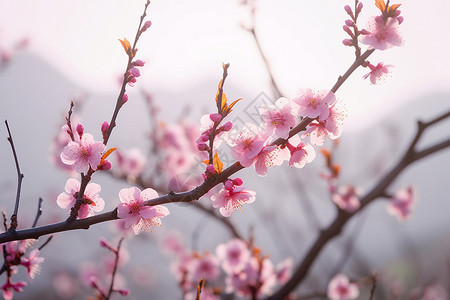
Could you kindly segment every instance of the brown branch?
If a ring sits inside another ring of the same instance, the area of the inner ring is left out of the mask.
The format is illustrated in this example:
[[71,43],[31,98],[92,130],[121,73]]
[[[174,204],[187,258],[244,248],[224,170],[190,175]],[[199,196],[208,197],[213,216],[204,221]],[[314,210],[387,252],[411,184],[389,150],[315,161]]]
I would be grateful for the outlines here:
[[111,296],[114,291],[114,285],[115,277],[117,272],[117,268],[119,263],[119,258],[121,246],[124,239],[123,237],[119,240],[118,245],[116,250],[114,250],[115,258],[114,265],[112,273],[111,281],[107,296],[106,295],[106,299],[110,299]]
[[11,224],[9,230],[11,231],[15,231],[18,225],[18,222],[17,217],[20,199],[21,188],[22,182],[24,176],[21,172],[15,147],[9,126],[7,120],[5,120],[5,124],[7,128],[8,133],[8,137],[7,139],[11,146],[17,172],[18,180],[15,205],[13,214],[11,216]]
[[339,211],[335,219],[326,229],[321,231],[319,235],[294,273],[289,281],[278,291],[267,299],[283,299],[303,281],[308,273],[310,268],[327,243],[340,233],[349,219],[359,212],[376,199],[385,195],[388,187],[404,169],[412,163],[436,152],[444,149],[450,146],[450,139],[449,139],[418,152],[414,149],[425,130],[438,122],[450,117],[450,112],[447,112],[428,122],[419,122],[419,126],[416,134],[404,155],[399,161],[365,196],[361,198],[361,205],[359,210],[353,213],[348,213],[342,210]]

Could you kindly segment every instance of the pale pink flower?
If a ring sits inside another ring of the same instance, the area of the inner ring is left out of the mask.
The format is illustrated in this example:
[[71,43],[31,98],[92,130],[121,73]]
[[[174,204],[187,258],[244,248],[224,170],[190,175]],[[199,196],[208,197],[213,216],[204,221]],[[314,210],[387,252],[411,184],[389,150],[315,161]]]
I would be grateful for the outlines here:
[[165,207],[161,205],[150,206],[146,206],[144,202],[151,199],[157,198],[158,194],[155,190],[148,188],[142,191],[136,187],[122,189],[119,193],[119,197],[121,202],[118,207],[117,215],[118,217],[126,220],[125,227],[132,227],[135,234],[137,234],[142,231],[150,230],[154,226],[161,226],[161,221],[160,219],[170,214],[169,210]]
[[207,253],[200,257],[195,257],[191,260],[188,268],[190,273],[190,280],[193,282],[197,282],[202,278],[206,280],[212,280],[216,279],[220,275],[219,262],[216,257],[215,257],[209,253]]
[[313,118],[317,118],[321,121],[326,119],[329,115],[328,106],[333,104],[336,100],[335,94],[332,92],[327,90],[313,91],[308,88],[299,90],[300,95],[292,100],[293,101],[294,111],[298,116]]
[[361,43],[368,45],[375,49],[380,50],[384,50],[396,46],[402,46],[403,40],[399,31],[399,21],[395,18],[389,18],[385,21],[381,16],[377,16],[373,17],[369,20],[366,30],[369,32],[361,37]]
[[274,145],[275,146],[265,146],[257,156],[255,164],[255,170],[259,176],[266,176],[268,171],[268,167],[273,167],[281,165],[286,159],[285,151],[282,151],[279,147]]
[[259,132],[258,126],[250,123],[246,123],[243,129],[239,133],[238,135],[236,131],[231,132],[228,136],[228,141],[229,145],[233,147],[231,152],[234,158],[240,162],[242,166],[246,167],[250,166],[257,161],[257,156],[261,151],[268,137]]
[[1,288],[3,291],[3,296],[5,300],[9,300],[13,298],[13,292],[22,292],[24,286],[25,287],[27,285],[26,282],[20,281],[16,283],[12,283],[10,280],[10,277],[7,277],[7,281]]
[[105,145],[101,142],[95,142],[93,136],[88,133],[84,133],[79,142],[75,141],[70,141],[61,154],[61,159],[63,163],[74,166],[75,171],[82,173],[88,173],[90,165],[95,171],[101,160],[102,154],[105,149]]
[[339,300],[354,299],[359,296],[359,289],[358,285],[354,283],[350,283],[348,277],[343,274],[338,274],[329,282],[327,296],[332,300]]
[[432,283],[434,284],[429,285],[424,289],[423,296],[422,300],[448,300],[448,294],[446,290],[441,284],[437,283]]
[[231,190],[223,188],[216,194],[211,197],[212,203],[213,208],[220,208],[220,212],[223,216],[228,217],[237,209],[241,209],[242,205],[254,202],[256,193],[253,191],[245,189],[246,188],[242,186],[238,186]]
[[289,100],[282,97],[276,101],[275,105],[267,105],[259,107],[260,114],[264,122],[264,126],[267,131],[268,135],[272,135],[273,133],[278,137],[284,138],[284,139],[288,138],[290,129],[295,126],[297,121],[296,117],[292,114],[292,108]]
[[243,240],[235,238],[231,240],[226,243],[218,245],[216,249],[216,254],[220,261],[221,261],[222,267],[228,274],[242,270],[251,255],[250,251],[247,246],[247,245]]
[[235,272],[228,275],[226,279],[226,292],[235,292],[240,297],[252,297],[255,289],[256,289],[256,296],[259,298],[271,294],[272,290],[276,283],[276,277],[274,273],[274,268],[272,262],[268,259],[263,259],[261,265],[258,261],[256,257],[252,257],[246,262],[245,266],[241,272]]
[[185,246],[180,235],[176,232],[171,232],[164,237],[160,243],[160,247],[165,251],[169,253],[181,256],[186,254]]
[[337,103],[329,107],[329,116],[325,120],[321,121],[315,120],[309,124],[306,131],[302,134],[302,138],[309,137],[312,144],[318,146],[322,146],[325,141],[325,137],[329,137],[331,139],[337,139],[341,135],[343,127],[343,122],[346,116],[346,111],[345,107],[341,102],[337,102]]
[[[296,134],[286,145],[289,150],[291,155],[289,161],[289,166],[293,166],[298,168],[302,168],[308,163],[312,162],[316,158],[316,153],[314,149],[310,144],[304,143],[299,138]],[[290,143],[298,143],[297,146],[294,146]]]
[[116,151],[117,163],[117,167],[120,173],[124,174],[128,176],[135,177],[141,174],[144,167],[146,163],[146,158],[143,154],[141,150],[137,148],[132,148],[124,153],[118,150]]
[[390,68],[395,67],[392,65],[383,65],[383,63],[379,63],[375,66],[369,63],[368,66],[369,67],[371,71],[363,76],[363,79],[367,79],[370,75],[370,79],[371,83],[375,85],[381,83],[387,76],[390,72]]
[[361,193],[361,189],[353,186],[342,186],[338,188],[338,193],[333,193],[332,198],[333,202],[341,209],[351,213],[352,212],[356,211],[360,206],[359,196]]
[[[96,212],[100,212],[104,209],[105,203],[103,199],[98,195],[101,189],[100,185],[93,183],[89,183],[86,187],[83,199],[82,200],[83,202],[78,212],[78,218],[82,219],[92,215]],[[69,211],[75,205],[79,190],[80,190],[80,183],[77,179],[69,178],[66,183],[65,188],[65,193],[58,194],[57,201],[58,206],[64,209],[69,208]]]
[[39,257],[40,252],[38,249],[34,249],[29,253],[28,257],[25,258],[21,260],[20,264],[26,267],[27,269],[28,276],[33,279],[37,273],[39,273],[41,265],[44,260],[44,258],[43,257]]
[[282,284],[286,283],[289,279],[290,279],[293,265],[294,262],[293,259],[289,257],[276,265],[276,269],[275,273],[277,281]]
[[410,186],[399,190],[395,195],[395,196],[391,198],[388,206],[388,210],[389,214],[393,215],[400,221],[404,221],[410,218],[413,209],[416,203],[416,197],[414,189]]

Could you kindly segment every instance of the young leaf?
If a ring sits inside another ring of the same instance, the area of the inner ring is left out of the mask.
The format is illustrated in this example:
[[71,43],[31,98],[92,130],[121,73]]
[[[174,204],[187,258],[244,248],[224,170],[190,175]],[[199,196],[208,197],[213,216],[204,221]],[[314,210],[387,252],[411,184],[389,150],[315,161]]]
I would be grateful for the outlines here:
[[129,42],[125,37],[124,40],[120,40],[119,38],[119,40],[127,55],[131,54],[130,53],[130,50],[131,46]]
[[221,173],[223,168],[223,164],[220,160],[217,152],[216,152],[213,157],[213,164],[215,169],[218,174],[220,174]]
[[107,157],[118,148],[110,148],[109,150],[104,153],[99,164],[101,166],[104,162]]

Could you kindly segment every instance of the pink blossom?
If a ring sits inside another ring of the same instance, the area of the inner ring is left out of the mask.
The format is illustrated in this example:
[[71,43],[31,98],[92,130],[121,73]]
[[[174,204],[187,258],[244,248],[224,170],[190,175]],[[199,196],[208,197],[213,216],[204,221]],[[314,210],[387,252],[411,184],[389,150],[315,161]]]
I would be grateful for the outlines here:
[[149,20],[150,21],[146,21],[142,27],[141,30],[141,32],[145,32],[152,24],[153,23]]
[[332,197],[333,202],[341,209],[351,213],[352,212],[356,211],[360,206],[360,202],[358,197],[361,193],[361,189],[353,186],[342,186],[338,188],[338,193],[333,194]]
[[363,35],[361,39],[361,43],[368,45],[375,49],[380,50],[384,50],[396,46],[402,46],[403,41],[398,29],[399,25],[399,21],[395,18],[389,18],[385,21],[381,16],[377,16],[371,18],[368,23],[366,30],[368,31],[367,34]]
[[22,265],[26,267],[27,271],[29,277],[33,279],[37,273],[39,273],[41,265],[45,258],[39,257],[40,252],[38,249],[34,249],[29,253],[28,257],[24,258],[20,263]]
[[123,152],[119,150],[116,151],[117,163],[117,167],[121,174],[123,174],[127,176],[136,177],[140,175],[146,163],[146,158],[140,149],[136,148],[133,148]]
[[242,271],[229,274],[226,279],[226,292],[235,292],[240,297],[253,297],[255,288],[257,298],[271,294],[272,290],[276,283],[276,279],[272,262],[268,259],[263,259],[261,263],[259,263],[257,257],[251,257],[246,263]]
[[289,257],[276,265],[276,271],[275,273],[277,281],[282,284],[286,283],[289,279],[290,279],[293,265],[293,259]]
[[12,283],[10,280],[10,277],[7,277],[7,281],[1,288],[3,291],[3,296],[5,300],[9,300],[13,298],[13,292],[22,292],[24,286],[25,287],[27,285],[26,282],[20,281],[16,283]]
[[308,88],[299,90],[300,96],[292,100],[293,102],[294,109],[297,115],[312,118],[317,118],[318,116],[319,121],[325,120],[329,115],[328,106],[333,104],[337,100],[333,92],[327,90],[313,91]]
[[180,256],[185,255],[186,253],[185,246],[180,235],[176,232],[170,232],[169,234],[165,235],[160,244],[160,246],[163,250],[175,255]]
[[[311,162],[315,159],[316,155],[314,148],[309,144],[302,142],[298,136],[295,136],[289,140],[291,141],[287,143],[286,148],[289,149],[291,155],[289,161],[289,166],[293,166],[299,168],[303,168],[306,164]],[[290,143],[297,143],[297,146],[294,146]]]
[[321,146],[324,144],[326,135],[331,139],[335,139],[341,136],[343,126],[343,122],[346,116],[346,110],[344,106],[341,102],[337,102],[337,103],[329,107],[329,116],[325,120],[321,121],[317,121],[315,120],[309,124],[306,131],[302,134],[302,138],[309,137],[312,144],[317,146]]
[[359,296],[359,289],[357,284],[351,283],[346,275],[342,274],[338,274],[329,282],[327,296],[332,300],[339,300],[354,299]]
[[286,159],[284,152],[277,146],[265,146],[257,156],[255,164],[255,170],[259,176],[266,176],[268,171],[268,167],[272,167],[281,165]]
[[363,79],[367,79],[370,75],[370,79],[371,83],[375,85],[381,83],[386,77],[390,72],[390,68],[395,67],[392,65],[383,65],[383,63],[379,63],[375,66],[369,63],[368,66],[369,67],[371,71],[363,76]]
[[[99,193],[101,189],[100,185],[93,183],[89,183],[86,187],[84,195],[82,199],[83,202],[78,212],[78,218],[85,218],[94,214],[94,212],[99,212],[103,210],[105,203],[103,199],[99,197],[98,193]],[[75,205],[79,190],[80,190],[80,183],[77,179],[69,178],[66,183],[65,188],[65,193],[58,194],[57,201],[58,206],[64,209],[69,208],[69,211]]]
[[270,136],[273,132],[278,137],[286,139],[289,135],[289,130],[296,125],[297,119],[293,114],[291,105],[289,100],[285,98],[281,98],[276,101],[275,105],[261,106],[259,110],[262,118],[264,122],[265,128]]
[[101,160],[102,154],[105,149],[105,145],[101,142],[95,142],[93,137],[90,133],[86,133],[82,136],[80,141],[70,141],[61,154],[61,159],[63,163],[74,166],[75,171],[82,173],[87,173],[90,167],[95,170],[100,162]]
[[396,217],[400,221],[404,221],[410,218],[413,208],[416,202],[416,197],[414,189],[410,186],[399,190],[391,199],[388,206],[388,213]]
[[142,191],[136,187],[122,189],[119,193],[119,197],[121,202],[118,207],[117,217],[118,217],[126,220],[125,227],[132,227],[135,234],[137,234],[142,231],[150,230],[154,226],[160,226],[161,222],[160,218],[166,217],[170,213],[167,208],[161,205],[149,206],[145,205],[144,201],[159,197],[156,191],[150,188],[148,188]]
[[264,145],[267,140],[267,136],[261,133],[256,125],[250,123],[246,123],[243,129],[236,135],[236,131],[230,132],[228,137],[228,141],[229,145],[233,147],[231,152],[234,158],[240,162],[242,166],[246,167],[250,166],[257,161],[257,156],[262,150]]
[[193,282],[197,282],[202,278],[206,280],[212,280],[216,279],[220,275],[219,262],[216,257],[209,253],[207,253],[200,257],[196,257],[190,261],[189,269],[190,271],[190,280]]
[[246,243],[242,240],[238,239],[232,239],[226,243],[218,245],[216,249],[216,254],[222,264],[222,268],[229,274],[240,271],[244,268],[245,264],[249,259],[251,255]]
[[242,205],[245,204],[254,202],[256,193],[253,191],[245,189],[246,188],[242,186],[238,186],[231,190],[223,188],[216,194],[211,197],[212,203],[213,208],[220,208],[220,212],[223,216],[228,217],[237,209],[241,209]]

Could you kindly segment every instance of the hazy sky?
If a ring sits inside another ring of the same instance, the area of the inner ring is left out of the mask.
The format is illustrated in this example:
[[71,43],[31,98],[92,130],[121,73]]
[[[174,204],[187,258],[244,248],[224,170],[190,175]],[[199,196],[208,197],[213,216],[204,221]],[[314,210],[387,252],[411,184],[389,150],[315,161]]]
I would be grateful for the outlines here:
[[[270,92],[267,74],[250,35],[241,28],[241,24],[248,24],[248,10],[237,1],[211,0],[184,1],[178,0],[155,1],[150,4],[148,14],[154,25],[140,40],[138,57],[149,62],[143,72],[141,80],[150,86],[169,90],[182,89],[205,80],[216,81],[221,75],[221,62],[231,63],[229,84],[256,96],[261,91]],[[20,37],[29,37],[31,52],[43,58],[88,91],[110,93],[116,90],[115,82],[122,72],[126,58],[117,39],[125,37],[132,40],[145,1],[116,0],[106,1],[86,0],[72,1],[39,0],[29,1],[8,1],[0,0],[0,45],[5,49]],[[343,8],[345,4],[353,1],[335,0],[305,1],[291,0],[259,0],[256,20],[258,35],[282,90],[288,97],[293,97],[298,89],[304,87],[331,88],[339,74],[343,74],[353,59],[353,50],[340,44],[346,36],[341,27],[347,16]],[[404,102],[431,92],[450,92],[450,60],[444,52],[449,48],[450,26],[450,3],[446,0],[437,0],[425,5],[423,1],[399,1],[405,20],[401,27],[405,41],[404,46],[386,51],[378,51],[370,58],[373,63],[382,62],[396,66],[391,78],[380,86],[371,86],[369,82],[361,79],[367,70],[358,70],[338,92],[338,97],[347,102],[350,123],[359,120],[367,120],[377,112],[387,112]],[[368,17],[378,13],[373,1],[363,1],[365,6],[361,19],[361,25],[365,24]]]

